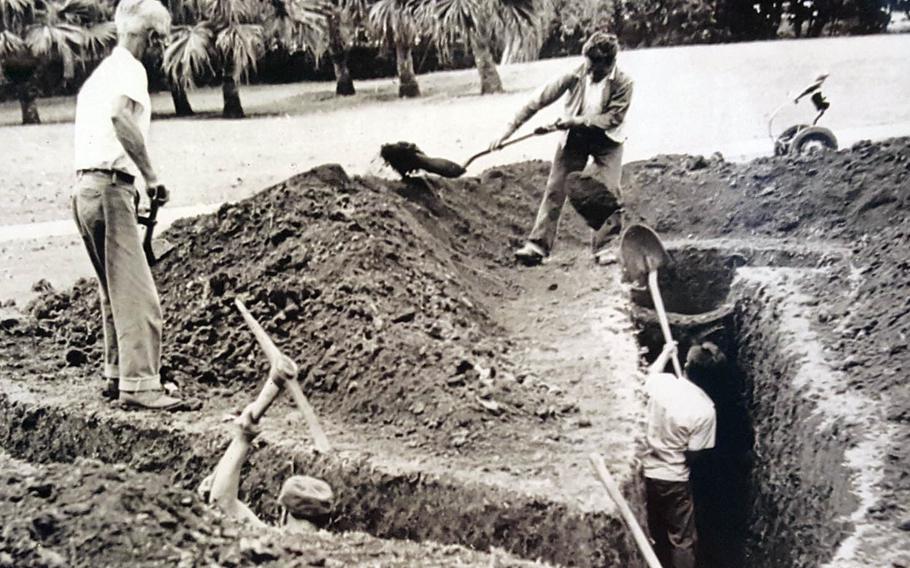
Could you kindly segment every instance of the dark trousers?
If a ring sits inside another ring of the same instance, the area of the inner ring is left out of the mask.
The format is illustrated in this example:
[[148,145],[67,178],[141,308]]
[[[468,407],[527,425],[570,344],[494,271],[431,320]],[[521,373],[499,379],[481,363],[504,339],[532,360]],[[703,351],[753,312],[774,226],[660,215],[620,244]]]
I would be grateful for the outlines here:
[[[599,129],[569,129],[557,148],[552,164],[545,192],[538,211],[534,226],[527,240],[542,246],[548,253],[552,250],[562,209],[572,190],[571,177],[580,175],[592,178],[608,193],[607,200],[615,203],[615,210],[607,215],[607,219],[585,219],[594,231],[592,246],[595,252],[602,247],[609,237],[620,230],[621,224],[619,209],[623,145],[612,141]],[[579,211],[584,217],[586,212]],[[588,164],[589,157],[593,160]]]
[[694,568],[697,537],[696,532],[694,511],[688,482],[668,481],[645,478],[648,520],[649,531],[655,542],[655,551],[662,565],[666,568]]

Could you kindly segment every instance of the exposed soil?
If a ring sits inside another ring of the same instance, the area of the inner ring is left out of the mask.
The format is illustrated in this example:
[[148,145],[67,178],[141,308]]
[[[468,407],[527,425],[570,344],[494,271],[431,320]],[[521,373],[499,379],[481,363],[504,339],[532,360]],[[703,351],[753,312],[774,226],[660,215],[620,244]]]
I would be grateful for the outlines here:
[[173,486],[165,476],[137,471],[92,460],[79,459],[73,464],[45,464],[39,467],[0,454],[0,527],[0,566],[59,568],[66,566],[231,566],[412,566],[429,562],[437,566],[534,566],[503,553],[484,554],[456,546],[380,540],[361,533],[333,533],[321,531],[304,535],[282,534],[279,530],[257,531],[224,517],[203,503],[196,494]]
[[[627,192],[633,213],[670,238],[715,237],[735,238],[748,245],[749,239],[775,238],[806,242],[823,241],[847,249],[851,259],[835,263],[826,272],[828,277],[806,279],[801,285],[810,298],[802,303],[812,316],[811,328],[827,350],[826,358],[846,380],[829,395],[849,399],[853,394],[867,397],[884,408],[888,423],[878,426],[891,432],[892,446],[881,455],[865,456],[886,469],[883,478],[875,487],[880,496],[869,512],[870,520],[893,526],[895,532],[910,519],[910,414],[910,391],[905,387],[910,358],[906,345],[910,327],[910,184],[910,139],[896,139],[879,143],[860,143],[849,150],[803,158],[760,159],[743,165],[730,164],[716,157],[666,156],[634,164],[630,169],[634,188]],[[854,448],[860,443],[849,428],[834,429],[840,448]],[[800,519],[787,517],[789,528]],[[785,423],[775,427],[786,430]],[[906,549],[901,558],[910,556]]]
[[[231,302],[239,294],[279,343],[306,371],[303,383],[320,412],[342,423],[360,424],[386,439],[409,438],[425,454],[506,447],[511,434],[552,432],[559,443],[561,429],[578,421],[578,405],[558,389],[542,389],[533,375],[544,368],[552,374],[569,359],[547,368],[544,355],[524,356],[519,331],[535,327],[518,321],[559,287],[527,286],[529,272],[512,268],[509,249],[522,240],[546,174],[546,163],[533,162],[491,170],[479,178],[398,182],[347,177],[338,167],[326,166],[301,175],[209,216],[176,224],[167,237],[179,246],[155,271],[167,322],[166,374],[186,393],[205,396],[207,413],[249,397],[263,373],[263,363]],[[905,344],[910,328],[910,230],[908,176],[910,169],[910,140],[901,139],[808,158],[762,159],[742,165],[690,156],[664,156],[628,166],[625,195],[629,219],[643,219],[667,238],[718,237],[823,240],[848,246],[854,254],[826,280],[813,279],[805,285],[818,302],[814,330],[850,380],[843,388],[858,391],[887,407],[889,424],[897,433],[887,455],[875,456],[887,465],[873,517],[895,527],[910,518],[910,394],[905,386],[910,356]],[[2,319],[2,373],[41,377],[44,383],[97,380],[100,354],[95,285],[84,281],[71,292],[45,291],[24,317],[13,315]],[[555,254],[584,245],[581,222],[573,214]],[[512,308],[504,321],[502,304],[533,288],[525,315]],[[565,271],[597,278],[596,272],[566,263]],[[570,326],[570,318],[543,320]],[[857,442],[845,434],[841,442],[848,447]],[[856,285],[843,279],[857,274]]]
[[[385,425],[384,434],[434,440],[443,447],[465,445],[479,435],[481,418],[520,423],[545,420],[558,411],[559,400],[523,386],[507,356],[513,346],[490,316],[490,308],[514,286],[490,272],[509,264],[510,246],[516,244],[531,210],[526,188],[511,184],[523,174],[520,170],[503,179],[496,170],[488,173],[483,186],[476,179],[453,182],[390,182],[374,179],[349,179],[339,167],[326,166],[288,180],[240,203],[222,207],[216,214],[176,224],[167,235],[178,248],[154,269],[166,319],[165,375],[189,395],[230,396],[242,390],[248,395],[263,375],[264,363],[232,303],[240,295],[280,345],[301,364],[303,387],[317,399],[321,410],[357,422]],[[28,307],[32,319],[13,331],[38,339],[33,347],[56,356],[37,362],[46,372],[65,365],[81,367],[87,380],[95,379],[101,355],[97,319],[97,294],[94,282],[81,282],[73,292],[59,293],[49,289]],[[15,367],[26,369],[35,362],[22,360]]]

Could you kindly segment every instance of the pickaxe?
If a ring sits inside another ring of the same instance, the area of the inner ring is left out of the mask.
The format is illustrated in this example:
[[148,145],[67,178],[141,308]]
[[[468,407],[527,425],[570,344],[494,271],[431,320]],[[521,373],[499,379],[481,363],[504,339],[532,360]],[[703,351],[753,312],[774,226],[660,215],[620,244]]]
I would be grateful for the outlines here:
[[237,297],[235,304],[267,357],[271,365],[269,377],[255,401],[248,407],[250,420],[257,422],[272,403],[282,388],[286,387],[307,423],[316,448],[320,453],[327,453],[331,451],[331,447],[314,411],[303,392],[297,380],[298,369],[296,364],[279,350],[267,333],[249,311],[241,300]]

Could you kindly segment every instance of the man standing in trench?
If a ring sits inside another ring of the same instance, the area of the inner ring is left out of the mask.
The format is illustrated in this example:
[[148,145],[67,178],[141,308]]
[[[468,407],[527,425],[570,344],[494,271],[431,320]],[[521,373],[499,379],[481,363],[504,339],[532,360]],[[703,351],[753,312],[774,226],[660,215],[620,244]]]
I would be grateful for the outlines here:
[[662,565],[669,568],[691,568],[695,566],[697,537],[693,501],[689,481],[690,466],[707,450],[714,447],[716,434],[716,416],[714,404],[704,390],[712,380],[717,380],[718,371],[725,361],[723,354],[714,343],[706,342],[691,346],[687,354],[684,375],[681,379],[663,372],[670,358],[676,351],[676,343],[667,344],[649,369],[645,386],[648,397],[647,418],[647,452],[641,460],[644,471],[649,531],[655,542],[655,551]]
[[[606,261],[610,255],[605,247],[610,236],[619,232],[621,225],[619,206],[623,145],[625,138],[622,133],[625,117],[630,104],[633,87],[632,81],[615,66],[620,45],[615,35],[596,31],[585,43],[582,50],[585,60],[582,66],[548,84],[521,109],[502,135],[491,143],[490,150],[498,149],[528,120],[540,110],[558,100],[563,94],[568,93],[564,116],[554,127],[566,131],[559,143],[552,164],[545,192],[532,230],[525,244],[515,252],[516,259],[528,266],[540,264],[551,252],[556,236],[558,223],[567,195],[572,198],[573,187],[580,182],[582,170],[587,184],[594,182],[610,195],[600,196],[605,202],[612,202],[605,214],[585,215],[588,223],[595,231],[592,241],[592,249],[597,258]],[[594,159],[586,169],[589,156]]]
[[108,382],[107,393],[118,397],[122,405],[140,408],[170,410],[182,407],[182,401],[164,394],[160,378],[162,315],[157,291],[140,243],[136,210],[140,195],[133,184],[136,169],[143,176],[149,197],[163,204],[168,198],[168,192],[159,180],[149,158],[146,143],[150,124],[151,108],[145,69],[140,60],[146,52],[162,48],[169,32],[170,14],[157,0],[121,0],[114,15],[118,38],[117,46],[86,81],[78,95],[75,122],[75,165],[77,181],[73,191],[74,216],[99,281],[105,345],[104,375]]

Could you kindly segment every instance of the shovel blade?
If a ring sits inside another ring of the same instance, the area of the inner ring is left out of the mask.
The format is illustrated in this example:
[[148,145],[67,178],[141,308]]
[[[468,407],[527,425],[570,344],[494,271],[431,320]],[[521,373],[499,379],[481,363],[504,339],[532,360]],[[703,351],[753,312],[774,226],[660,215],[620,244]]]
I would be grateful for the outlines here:
[[657,270],[669,264],[670,258],[656,232],[644,225],[638,224],[627,227],[621,238],[620,253],[624,275],[627,280],[643,284],[647,282],[649,272]]

